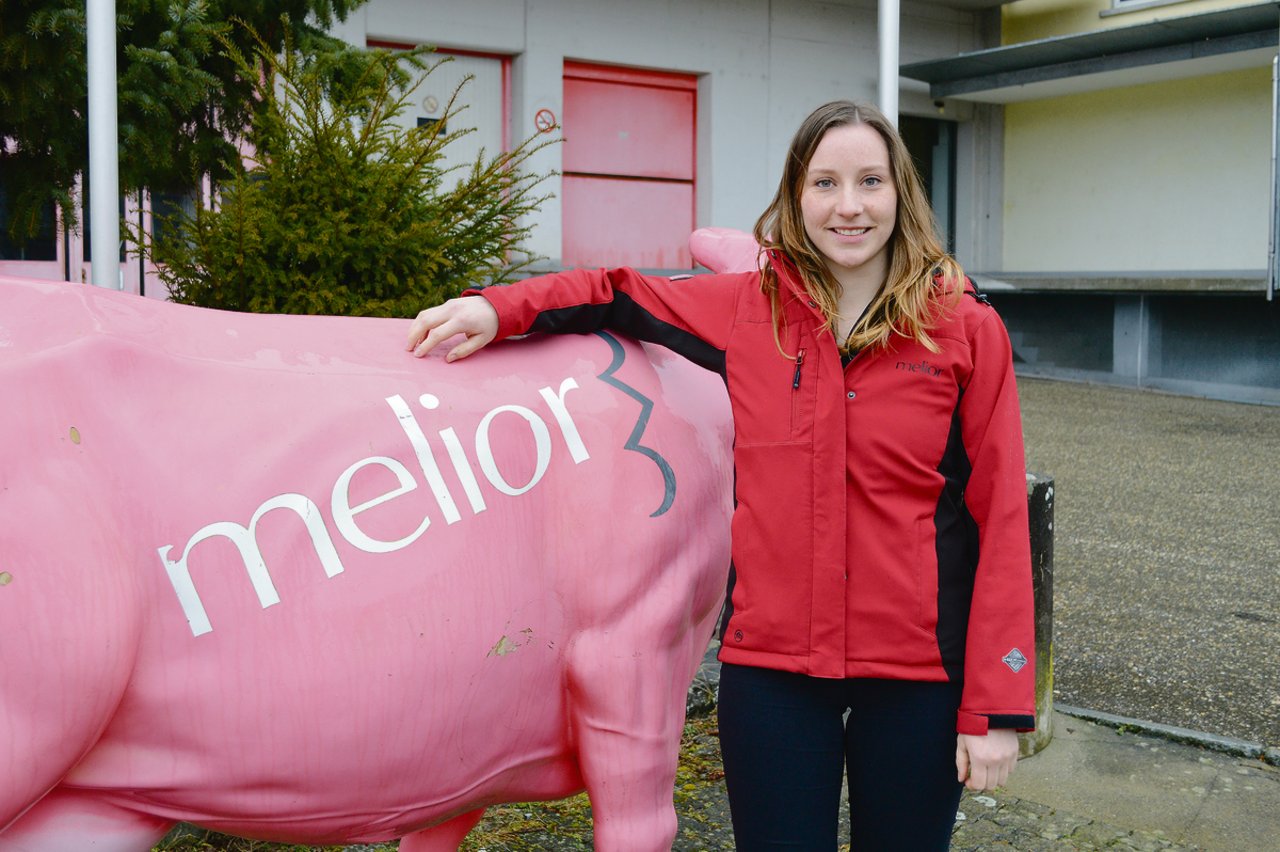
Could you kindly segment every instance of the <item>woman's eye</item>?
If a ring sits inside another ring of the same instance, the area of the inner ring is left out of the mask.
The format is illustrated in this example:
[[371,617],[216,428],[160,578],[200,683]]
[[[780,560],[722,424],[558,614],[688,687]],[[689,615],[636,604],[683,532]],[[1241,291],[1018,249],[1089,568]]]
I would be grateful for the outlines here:
[[874,176],[869,176],[864,179],[864,184],[872,187],[881,185],[883,182],[881,178]]
[[819,188],[830,188],[834,186],[834,182],[829,178],[820,178],[815,182],[815,186]]

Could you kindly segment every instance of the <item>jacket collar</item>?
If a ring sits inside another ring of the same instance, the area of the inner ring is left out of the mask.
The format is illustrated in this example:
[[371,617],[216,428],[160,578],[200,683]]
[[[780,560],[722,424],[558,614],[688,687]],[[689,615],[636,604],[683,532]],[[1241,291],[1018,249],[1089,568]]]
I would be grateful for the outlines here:
[[803,286],[802,279],[798,270],[791,259],[778,249],[770,249],[767,253],[770,263],[778,277],[780,290],[807,308],[820,324],[825,324],[826,320],[817,302],[811,297]]

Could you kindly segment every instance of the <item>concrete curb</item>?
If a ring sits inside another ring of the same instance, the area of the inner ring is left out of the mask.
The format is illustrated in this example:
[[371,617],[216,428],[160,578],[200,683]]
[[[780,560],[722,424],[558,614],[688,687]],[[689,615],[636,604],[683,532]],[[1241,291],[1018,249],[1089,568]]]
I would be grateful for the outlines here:
[[1195,730],[1152,722],[1056,703],[1055,708],[1060,713],[1116,729],[1130,730],[1214,751],[1262,761],[1275,766],[1280,766],[1280,747],[1266,747],[1259,743],[1227,737]]

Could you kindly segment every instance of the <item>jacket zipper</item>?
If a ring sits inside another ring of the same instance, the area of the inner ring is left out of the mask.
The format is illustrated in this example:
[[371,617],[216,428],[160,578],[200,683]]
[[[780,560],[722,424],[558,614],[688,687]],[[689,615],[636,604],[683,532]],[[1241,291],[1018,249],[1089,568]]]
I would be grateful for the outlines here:
[[800,397],[798,391],[800,384],[802,367],[807,349],[800,348],[795,359],[796,364],[792,382],[792,395],[791,418],[790,430],[794,436],[797,428],[797,421],[799,417],[800,401]]
[[801,369],[804,359],[806,351],[804,348],[800,348],[795,359],[796,363],[792,386],[793,390],[799,389],[801,376]]

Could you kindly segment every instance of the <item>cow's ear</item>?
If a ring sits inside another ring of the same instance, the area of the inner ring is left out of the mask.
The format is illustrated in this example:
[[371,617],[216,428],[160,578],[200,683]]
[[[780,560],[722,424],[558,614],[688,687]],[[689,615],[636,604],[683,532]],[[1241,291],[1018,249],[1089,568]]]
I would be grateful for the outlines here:
[[723,273],[758,271],[759,267],[760,247],[751,233],[736,229],[709,227],[695,230],[691,235],[689,241],[690,250],[695,262],[714,272]]

